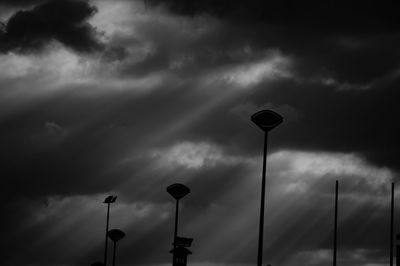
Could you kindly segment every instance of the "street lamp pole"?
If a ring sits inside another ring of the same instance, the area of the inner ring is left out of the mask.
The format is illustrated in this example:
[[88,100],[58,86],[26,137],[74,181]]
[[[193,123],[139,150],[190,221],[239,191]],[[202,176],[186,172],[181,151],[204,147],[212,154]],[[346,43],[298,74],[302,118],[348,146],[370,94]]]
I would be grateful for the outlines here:
[[179,204],[179,199],[176,199],[176,203],[175,220],[174,237],[174,241],[173,246],[174,244],[174,250],[176,247],[177,232],[178,228],[178,220]]
[[338,190],[339,182],[340,181],[336,180],[335,185],[335,206],[334,225],[334,240],[333,259],[333,266],[336,266],[337,264],[337,229],[338,211]]
[[104,259],[104,265],[106,266],[107,260],[107,251],[108,241],[107,234],[109,226],[109,215],[110,203],[107,203],[107,211],[106,228],[105,242]]
[[108,236],[109,220],[109,216],[110,204],[115,202],[117,196],[108,196],[104,201],[103,203],[107,204],[107,211],[106,226],[105,241],[104,258],[104,266],[108,265],[107,264],[107,256],[108,240]]
[[259,233],[258,250],[257,265],[260,266],[262,265],[263,238],[264,220],[265,200],[266,180],[266,166],[267,150],[267,146],[268,132],[264,132],[264,141],[263,162],[262,179],[261,194],[260,215],[259,229]]
[[118,242],[114,241],[113,244],[114,242],[113,249],[113,264],[111,265],[115,266],[116,256],[116,243]]
[[264,110],[256,113],[251,116],[251,121],[253,122],[260,128],[264,131],[264,139],[263,160],[262,179],[261,192],[260,215],[259,232],[258,247],[257,266],[262,266],[263,249],[264,219],[265,201],[266,179],[266,168],[267,152],[267,148],[268,132],[283,122],[283,118],[278,114],[270,110]]
[[394,184],[392,181],[391,192],[391,210],[390,227],[390,266],[393,266],[393,243],[394,219]]

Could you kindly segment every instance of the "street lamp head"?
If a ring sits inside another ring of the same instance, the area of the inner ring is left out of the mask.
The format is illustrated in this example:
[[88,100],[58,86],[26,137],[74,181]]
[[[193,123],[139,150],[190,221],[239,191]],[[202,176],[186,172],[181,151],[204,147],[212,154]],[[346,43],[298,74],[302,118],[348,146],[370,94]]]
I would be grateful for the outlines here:
[[126,234],[122,231],[118,229],[113,229],[108,231],[108,236],[111,240],[115,242],[121,240],[125,235]]
[[257,112],[251,116],[251,121],[253,122],[264,131],[267,132],[271,130],[283,122],[283,117],[276,113],[276,112],[269,110],[263,110],[258,112]]
[[116,201],[117,196],[111,196],[113,195],[106,197],[103,203],[108,203],[106,204],[113,203]]
[[186,186],[185,185],[176,183],[177,184],[173,184],[167,187],[167,192],[173,197],[177,200],[181,199],[189,193],[190,193],[190,189]]

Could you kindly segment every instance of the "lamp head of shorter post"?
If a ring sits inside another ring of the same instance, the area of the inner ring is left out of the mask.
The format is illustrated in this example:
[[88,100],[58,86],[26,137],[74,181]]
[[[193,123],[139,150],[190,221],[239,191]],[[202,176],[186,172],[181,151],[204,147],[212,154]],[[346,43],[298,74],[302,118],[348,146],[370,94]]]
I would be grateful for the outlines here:
[[111,195],[111,196],[106,197],[103,203],[110,204],[110,203],[114,203],[116,200],[117,196],[115,196]]
[[112,241],[116,242],[122,239],[125,235],[125,234],[122,230],[118,229],[111,229],[113,230],[109,230],[107,236],[108,234],[108,236]]
[[167,189],[166,189],[169,194],[177,200],[181,199],[189,193],[190,193],[190,189],[186,186],[185,185],[176,183],[177,184],[173,184],[167,187]]
[[254,123],[265,132],[268,132],[283,122],[283,117],[275,112],[270,110],[263,110],[258,112],[257,112],[251,116],[251,121]]

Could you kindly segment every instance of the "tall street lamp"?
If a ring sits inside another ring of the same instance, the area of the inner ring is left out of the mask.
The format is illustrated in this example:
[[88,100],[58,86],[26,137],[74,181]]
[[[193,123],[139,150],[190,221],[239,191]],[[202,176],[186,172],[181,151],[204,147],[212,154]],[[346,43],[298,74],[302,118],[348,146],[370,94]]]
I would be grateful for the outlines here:
[[113,264],[111,265],[115,266],[116,256],[116,243],[120,240],[125,236],[125,233],[122,231],[118,229],[113,229],[109,231],[108,232],[108,237],[114,242],[113,251]]
[[[166,190],[172,197],[176,199],[176,208],[175,217],[174,236],[174,240],[173,244],[174,248],[173,251],[175,251],[177,243],[178,220],[179,202],[179,200],[185,196],[189,193],[190,193],[190,189],[186,186],[182,184],[173,184],[169,186],[168,186]],[[173,252],[173,256],[175,256],[175,252]],[[175,261],[173,257],[173,262]]]
[[283,122],[283,118],[278,114],[270,110],[263,110],[256,113],[251,116],[251,121],[264,131],[264,143],[263,160],[262,181],[261,194],[260,217],[259,230],[258,253],[257,262],[257,266],[262,266],[263,237],[264,221],[265,197],[266,175],[266,168],[267,146],[268,132]]
[[107,204],[107,212],[106,227],[105,242],[104,259],[104,266],[108,265],[107,264],[107,250],[108,240],[107,235],[108,237],[109,220],[109,216],[110,204],[115,202],[117,197],[118,196],[111,196],[113,195],[106,197],[103,203]]

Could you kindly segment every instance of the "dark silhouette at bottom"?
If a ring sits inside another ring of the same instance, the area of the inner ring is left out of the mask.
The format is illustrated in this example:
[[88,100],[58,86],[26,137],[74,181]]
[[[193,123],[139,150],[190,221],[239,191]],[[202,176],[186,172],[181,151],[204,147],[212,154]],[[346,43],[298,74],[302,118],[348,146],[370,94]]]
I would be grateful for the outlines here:
[[187,255],[192,254],[192,252],[186,248],[181,246],[178,246],[169,252],[173,254],[173,266],[186,266],[187,264]]

